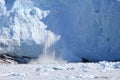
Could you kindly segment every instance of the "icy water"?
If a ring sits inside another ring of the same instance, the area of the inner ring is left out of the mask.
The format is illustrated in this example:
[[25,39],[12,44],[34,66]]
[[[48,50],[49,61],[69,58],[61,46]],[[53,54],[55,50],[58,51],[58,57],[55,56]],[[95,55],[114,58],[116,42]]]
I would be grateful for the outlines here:
[[120,62],[101,62],[97,63],[69,63],[59,64],[61,63],[57,64],[58,63],[54,64],[18,64],[14,65],[10,64],[0,64],[0,80],[31,80],[119,80],[120,78]]

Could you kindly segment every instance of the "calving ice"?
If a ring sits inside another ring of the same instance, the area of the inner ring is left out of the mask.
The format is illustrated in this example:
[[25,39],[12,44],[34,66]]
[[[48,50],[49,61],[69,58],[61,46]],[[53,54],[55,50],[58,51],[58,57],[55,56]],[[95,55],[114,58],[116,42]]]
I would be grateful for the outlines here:
[[[61,38],[60,37],[59,35],[55,35],[54,32],[49,31],[51,30],[46,30],[47,27],[41,20],[49,14],[49,12],[48,10],[44,11],[38,8],[33,6],[35,4],[32,1],[28,0],[25,1],[21,0],[17,0],[13,2],[8,0],[2,0],[1,3],[1,11],[5,14],[1,14],[0,17],[1,20],[0,21],[1,26],[0,27],[0,39],[1,47],[0,45],[1,50],[1,54],[4,53],[8,53],[12,55],[25,56],[33,57],[37,57],[41,54],[44,53],[46,55],[47,53],[52,53],[53,47],[56,41],[57,41]],[[49,55],[51,54],[47,54]],[[9,8],[11,9],[8,9]],[[2,10],[3,9],[5,10]]]
[[68,61],[81,61],[81,58],[88,59],[86,60],[92,61],[107,60],[109,61],[120,60],[120,33],[119,29],[120,23],[120,4],[119,0],[65,0],[13,0],[0,0],[0,52],[1,54],[6,53],[12,55],[34,57],[39,58],[37,57],[45,56],[60,57]]

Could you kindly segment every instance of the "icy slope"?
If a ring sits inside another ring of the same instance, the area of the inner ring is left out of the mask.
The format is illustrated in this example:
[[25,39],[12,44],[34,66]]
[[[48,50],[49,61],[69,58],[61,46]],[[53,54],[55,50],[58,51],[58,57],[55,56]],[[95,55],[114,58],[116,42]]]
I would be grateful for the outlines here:
[[11,0],[0,0],[0,53],[9,53],[9,54],[22,56],[37,57],[43,54],[44,56],[49,55],[55,56],[59,56],[70,61],[79,61],[81,57],[82,58],[85,58],[92,61],[103,60],[120,60],[120,28],[120,2],[117,0],[63,0]]

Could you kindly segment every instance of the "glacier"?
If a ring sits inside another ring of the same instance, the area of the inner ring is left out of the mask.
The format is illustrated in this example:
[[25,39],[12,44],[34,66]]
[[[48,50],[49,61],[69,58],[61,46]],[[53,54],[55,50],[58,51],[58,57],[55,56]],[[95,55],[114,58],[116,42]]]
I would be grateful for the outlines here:
[[86,59],[90,61],[99,61],[103,60],[112,61],[120,60],[120,6],[120,1],[118,0],[0,0],[0,54],[8,54],[18,56],[24,56],[38,58],[43,55],[43,56],[47,56],[60,57],[65,60],[74,62],[75,61],[81,61],[82,58]]

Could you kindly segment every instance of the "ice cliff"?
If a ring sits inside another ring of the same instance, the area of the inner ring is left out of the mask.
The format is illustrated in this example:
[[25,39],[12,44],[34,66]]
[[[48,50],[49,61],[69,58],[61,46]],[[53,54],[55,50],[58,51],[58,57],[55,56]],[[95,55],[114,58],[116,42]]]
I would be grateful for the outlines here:
[[80,61],[82,57],[83,58],[87,59],[90,61],[109,60],[108,61],[120,60],[120,4],[119,0],[0,0],[0,52],[1,54],[6,53],[13,55],[21,56],[36,57],[40,57],[41,55],[48,56],[60,57],[69,61]]

